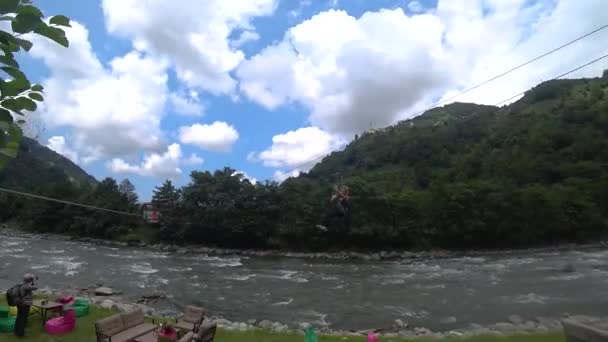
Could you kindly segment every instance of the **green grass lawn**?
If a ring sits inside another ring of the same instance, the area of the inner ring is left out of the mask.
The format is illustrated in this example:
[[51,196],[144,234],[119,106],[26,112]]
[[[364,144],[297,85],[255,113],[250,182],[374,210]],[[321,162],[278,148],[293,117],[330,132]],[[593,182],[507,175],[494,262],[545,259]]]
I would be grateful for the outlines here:
[[[50,336],[45,333],[39,316],[35,315],[30,317],[26,331],[26,338],[18,341],[63,342],[92,342],[96,341],[94,328],[94,322],[99,319],[114,314],[115,312],[97,307],[91,306],[90,314],[86,316],[77,319],[77,326],[75,330],[68,334],[60,336]],[[282,334],[263,331],[237,332],[219,330],[215,339],[218,342],[304,342],[304,335],[294,334]],[[562,334],[554,333],[555,334],[537,335],[523,335],[506,337],[484,336],[466,339],[445,339],[441,341],[486,342],[563,342],[565,339]],[[367,341],[365,337],[356,337],[320,336],[319,342],[340,342],[344,341],[363,342]],[[404,341],[417,342],[430,341],[423,339],[410,340],[385,337],[380,336],[380,341],[386,342],[391,341]],[[0,342],[11,342],[17,340],[12,333],[0,333]],[[5,305],[5,299],[0,297],[0,305]]]

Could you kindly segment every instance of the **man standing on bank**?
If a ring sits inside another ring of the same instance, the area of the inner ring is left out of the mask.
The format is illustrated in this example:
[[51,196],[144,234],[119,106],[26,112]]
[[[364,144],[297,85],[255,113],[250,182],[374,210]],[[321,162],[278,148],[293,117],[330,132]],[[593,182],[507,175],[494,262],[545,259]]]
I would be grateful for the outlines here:
[[25,330],[29,314],[33,301],[33,291],[37,289],[35,282],[38,278],[32,274],[24,274],[23,284],[19,287],[19,298],[17,308],[17,316],[15,324],[15,330],[14,332],[16,336],[21,337],[25,337]]

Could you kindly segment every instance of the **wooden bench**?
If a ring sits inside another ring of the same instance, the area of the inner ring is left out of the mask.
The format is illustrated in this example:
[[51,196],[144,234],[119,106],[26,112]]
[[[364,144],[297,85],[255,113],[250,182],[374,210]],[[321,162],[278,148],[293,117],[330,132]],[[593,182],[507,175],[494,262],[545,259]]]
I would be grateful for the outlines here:
[[157,328],[155,324],[145,323],[143,310],[137,309],[122,314],[118,314],[99,320],[95,322],[95,327],[97,339],[98,342],[128,342],[133,340],[138,337],[154,331]]
[[608,321],[602,320],[587,320],[583,321],[572,319],[563,319],[561,322],[568,342],[608,342]]

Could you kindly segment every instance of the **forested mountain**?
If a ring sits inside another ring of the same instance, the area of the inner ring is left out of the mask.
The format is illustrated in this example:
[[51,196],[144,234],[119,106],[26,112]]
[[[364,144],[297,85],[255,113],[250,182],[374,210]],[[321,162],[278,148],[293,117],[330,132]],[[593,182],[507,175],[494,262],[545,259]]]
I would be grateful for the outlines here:
[[30,189],[38,189],[42,187],[53,186],[53,184],[64,182],[69,182],[77,186],[93,186],[98,183],[95,178],[89,175],[77,165],[70,160],[29,138],[23,137],[20,144],[17,157],[9,161],[4,169],[0,169],[0,185],[13,188]]
[[[180,189],[167,181],[155,191],[153,201],[161,210],[161,223],[144,227],[155,238],[172,242],[195,243],[244,248],[336,249],[345,248],[371,249],[388,248],[485,248],[518,247],[597,239],[608,231],[608,76],[602,78],[552,81],[544,83],[527,92],[523,98],[508,106],[496,107],[457,103],[434,109],[420,116],[377,131],[368,132],[352,141],[343,151],[332,153],[307,173],[278,184],[272,182],[253,185],[230,168],[209,172],[193,172],[189,184]],[[36,229],[112,238],[141,232],[141,221],[78,209],[56,204],[14,207],[11,215],[26,221],[37,221]],[[68,195],[81,201],[115,209],[137,210],[134,200],[111,179],[107,179],[86,191],[71,186],[47,191],[55,196]],[[330,207],[331,188],[339,181],[351,188],[350,214],[345,217],[336,216],[328,224],[327,232],[315,228]]]

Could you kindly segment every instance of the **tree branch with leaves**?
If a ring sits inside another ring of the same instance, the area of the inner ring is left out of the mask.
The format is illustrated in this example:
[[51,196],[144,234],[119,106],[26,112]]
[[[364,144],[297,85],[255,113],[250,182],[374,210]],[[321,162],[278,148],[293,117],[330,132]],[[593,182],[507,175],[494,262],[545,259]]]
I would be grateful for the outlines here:
[[[25,118],[27,112],[34,112],[37,108],[37,102],[43,102],[43,87],[38,84],[31,84],[28,78],[20,68],[15,56],[22,51],[29,52],[34,43],[24,38],[29,34],[37,34],[47,38],[65,47],[70,46],[64,30],[60,27],[70,27],[70,20],[66,16],[60,15],[53,16],[47,22],[41,10],[34,6],[30,0],[0,0],[0,57],[1,69],[5,75],[0,75],[0,169],[8,159],[16,157],[20,140],[23,134],[21,126],[26,123]],[[10,23],[10,30],[6,29],[6,23]]]

